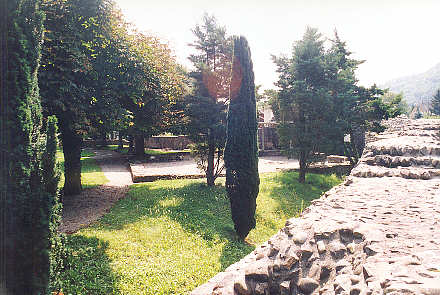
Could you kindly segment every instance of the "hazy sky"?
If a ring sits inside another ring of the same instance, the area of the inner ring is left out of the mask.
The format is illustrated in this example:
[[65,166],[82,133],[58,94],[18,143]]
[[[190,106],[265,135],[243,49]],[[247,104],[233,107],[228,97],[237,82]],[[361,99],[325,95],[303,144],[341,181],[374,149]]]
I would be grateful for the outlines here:
[[369,86],[374,83],[380,84],[395,78],[423,72],[440,62],[440,0],[371,0],[367,1],[349,0],[242,0],[156,0],[152,1],[134,0],[116,0],[129,21],[133,23],[140,29],[154,34],[169,42],[175,53],[179,62],[190,67],[187,57],[193,50],[187,44],[195,40],[191,30],[196,24],[200,23],[204,12],[214,14],[220,24],[225,26],[229,35],[235,34],[245,36],[249,42],[253,59],[256,84],[263,84],[263,88],[271,88],[277,77],[271,55],[290,54],[293,42],[302,38],[306,26],[316,27],[324,36],[332,38],[334,29],[338,30],[340,38],[345,41],[355,58],[367,60],[358,70],[358,77],[362,85]]

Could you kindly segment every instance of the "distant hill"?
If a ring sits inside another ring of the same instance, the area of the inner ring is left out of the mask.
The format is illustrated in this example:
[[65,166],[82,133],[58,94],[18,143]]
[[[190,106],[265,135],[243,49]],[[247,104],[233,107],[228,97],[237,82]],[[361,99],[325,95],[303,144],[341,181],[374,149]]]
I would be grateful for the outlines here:
[[395,79],[387,82],[380,86],[383,88],[389,88],[392,92],[397,93],[403,92],[405,99],[409,105],[417,104],[418,105],[423,105],[427,104],[435,93],[440,87],[440,63],[434,67],[423,73],[405,77]]

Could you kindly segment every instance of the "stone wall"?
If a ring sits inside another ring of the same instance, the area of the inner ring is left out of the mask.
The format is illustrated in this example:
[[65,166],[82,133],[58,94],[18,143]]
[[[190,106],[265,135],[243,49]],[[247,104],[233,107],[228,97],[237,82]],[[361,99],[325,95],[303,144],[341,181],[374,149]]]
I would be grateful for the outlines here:
[[164,149],[183,150],[188,148],[188,145],[192,143],[188,137],[189,136],[182,135],[178,135],[180,136],[154,136],[146,138],[145,139],[145,147],[148,148]]
[[400,118],[387,121],[388,129],[367,145],[361,160],[344,183],[330,190],[303,212],[302,217],[289,219],[283,229],[240,261],[232,265],[193,291],[191,295],[222,294],[343,294],[351,295],[365,294],[440,294],[440,120],[411,120]]

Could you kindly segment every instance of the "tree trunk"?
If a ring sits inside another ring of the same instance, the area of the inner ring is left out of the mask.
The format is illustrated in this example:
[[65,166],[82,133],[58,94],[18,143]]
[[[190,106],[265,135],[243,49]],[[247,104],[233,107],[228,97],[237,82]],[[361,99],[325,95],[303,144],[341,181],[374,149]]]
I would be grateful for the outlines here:
[[139,134],[135,135],[134,143],[135,145],[135,155],[140,158],[145,156],[144,139],[144,135],[142,134]]
[[61,135],[63,147],[64,159],[65,176],[64,191],[64,195],[67,196],[79,194],[82,190],[81,179],[81,160],[80,162],[81,155],[82,141],[82,137],[73,130],[69,128],[61,128]]
[[134,152],[134,137],[133,135],[129,135],[129,147],[128,154],[133,154]]
[[122,150],[123,148],[123,136],[121,131],[119,131],[118,136],[118,150]]
[[103,131],[100,135],[100,144],[103,148],[104,147],[108,145],[107,139],[107,136],[105,135],[107,135],[105,131]]
[[356,158],[359,159],[362,155],[363,151],[365,147],[365,128],[362,127],[364,126],[354,126],[353,131],[350,135],[350,139],[355,149],[356,154]]
[[206,175],[207,181],[207,185],[210,186],[214,186],[215,179],[214,176],[214,162],[215,148],[215,144],[212,130],[210,130],[208,140],[208,147],[207,166]]
[[305,180],[307,169],[306,161],[307,162],[306,156],[304,152],[300,152],[299,159],[299,167],[300,165],[299,174],[299,180],[298,178],[299,183],[305,183]]

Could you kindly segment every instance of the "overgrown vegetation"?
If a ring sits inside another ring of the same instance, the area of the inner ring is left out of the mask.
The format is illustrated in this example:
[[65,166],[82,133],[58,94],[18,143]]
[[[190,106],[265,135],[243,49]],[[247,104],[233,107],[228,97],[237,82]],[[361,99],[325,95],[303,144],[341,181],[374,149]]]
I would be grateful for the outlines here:
[[261,179],[260,194],[257,200],[256,228],[250,232],[245,243],[236,238],[224,186],[224,178],[219,179],[220,186],[207,187],[202,180],[167,180],[135,185],[131,189],[127,198],[121,200],[96,224],[68,237],[68,248],[70,252],[66,270],[62,275],[64,294],[185,294],[252,251],[255,246],[265,241],[283,227],[286,219],[298,215],[310,202],[341,181],[335,176],[309,174],[304,184],[298,183],[296,172],[262,174]]

